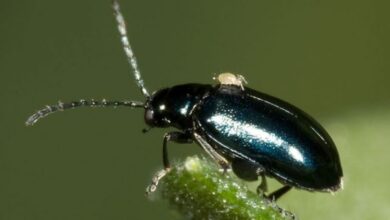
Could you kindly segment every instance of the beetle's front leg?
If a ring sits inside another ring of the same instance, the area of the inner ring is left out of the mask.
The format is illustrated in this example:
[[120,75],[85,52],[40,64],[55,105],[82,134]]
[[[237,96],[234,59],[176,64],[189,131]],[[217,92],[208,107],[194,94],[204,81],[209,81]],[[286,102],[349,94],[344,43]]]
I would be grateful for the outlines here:
[[193,142],[191,135],[187,133],[180,132],[174,131],[176,132],[169,132],[164,135],[163,146],[163,161],[164,169],[166,170],[170,170],[170,162],[169,162],[167,146],[168,141],[171,141],[177,143],[182,143],[182,144],[186,143],[188,144]]
[[226,158],[225,158],[212,148],[212,146],[200,135],[196,133],[193,134],[193,135],[195,139],[200,145],[211,157],[212,158],[221,166],[223,173],[227,173],[227,172],[230,168],[230,164]]
[[191,137],[192,136],[187,133],[180,132],[174,131],[176,132],[169,132],[164,135],[163,144],[163,161],[164,169],[159,171],[152,179],[152,183],[147,187],[146,193],[149,194],[155,191],[157,188],[159,181],[171,170],[171,166],[169,161],[168,152],[167,146],[169,141],[171,141],[177,143],[192,143],[193,141]]

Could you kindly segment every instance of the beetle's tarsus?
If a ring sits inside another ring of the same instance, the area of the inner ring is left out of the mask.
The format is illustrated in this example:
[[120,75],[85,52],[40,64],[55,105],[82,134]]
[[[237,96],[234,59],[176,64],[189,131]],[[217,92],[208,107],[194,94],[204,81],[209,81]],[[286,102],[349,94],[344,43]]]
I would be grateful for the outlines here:
[[157,190],[158,185],[160,180],[166,175],[170,172],[171,169],[170,168],[166,168],[159,171],[153,176],[151,184],[146,188],[146,195],[149,195]]
[[[275,200],[268,200],[270,206],[279,212],[283,217],[288,217],[285,219],[296,220],[298,219],[293,213],[278,206],[275,202]],[[267,201],[266,199],[265,201]]]
[[229,167],[220,166],[222,167],[218,170],[224,175],[228,175],[226,174],[231,171],[231,168]]

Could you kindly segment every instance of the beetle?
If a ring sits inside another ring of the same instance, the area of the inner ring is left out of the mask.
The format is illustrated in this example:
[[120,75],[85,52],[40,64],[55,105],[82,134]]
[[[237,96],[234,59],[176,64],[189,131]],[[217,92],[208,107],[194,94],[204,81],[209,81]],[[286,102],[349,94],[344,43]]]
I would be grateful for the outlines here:
[[134,101],[82,100],[48,106],[38,111],[27,119],[26,124],[31,125],[51,113],[84,106],[89,107],[114,107],[121,106],[133,108],[144,108],[144,121],[151,128],[172,127],[178,129],[165,134],[163,140],[163,160],[164,170],[155,176],[149,190],[150,192],[155,190],[159,181],[171,168],[168,156],[168,142],[185,143],[195,142],[200,146],[225,170],[231,168],[236,175],[244,180],[253,181],[261,177],[261,182],[258,188],[259,193],[267,190],[266,177],[274,178],[285,185],[267,196],[275,201],[293,187],[310,191],[317,191],[334,192],[342,187],[342,178],[343,174],[337,149],[330,136],[317,121],[300,109],[282,100],[244,86],[246,82],[242,76],[229,73],[220,74],[216,79],[219,83],[215,85],[193,83],[189,84],[177,85],[159,90],[150,95],[145,86],[139,70],[135,56],[128,40],[126,25],[117,1],[113,0],[112,5],[123,47],[134,76],[137,85],[146,99],[144,102]]

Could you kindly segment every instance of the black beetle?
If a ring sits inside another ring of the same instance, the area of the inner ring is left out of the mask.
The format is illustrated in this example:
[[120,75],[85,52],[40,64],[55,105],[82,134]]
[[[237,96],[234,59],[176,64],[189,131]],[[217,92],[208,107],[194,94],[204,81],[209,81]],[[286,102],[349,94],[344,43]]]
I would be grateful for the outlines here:
[[164,170],[155,177],[149,190],[154,191],[159,181],[170,168],[167,149],[167,142],[188,143],[196,142],[225,170],[231,167],[237,176],[246,180],[257,180],[259,176],[263,179],[257,190],[267,191],[265,176],[273,177],[280,181],[285,186],[267,196],[275,200],[294,187],[311,191],[337,191],[342,185],[342,170],[338,153],[334,143],[322,126],[301,110],[287,102],[243,86],[244,80],[242,76],[228,73],[220,74],[217,79],[220,82],[216,85],[196,84],[185,84],[159,90],[150,95],[145,87],[139,71],[135,57],[128,41],[125,23],[118,2],[114,0],[113,5],[114,12],[124,49],[136,80],[137,85],[146,98],[146,102],[130,101],[88,101],[84,100],[48,106],[28,118],[26,124],[31,125],[41,118],[51,113],[83,106],[94,107],[123,106],[145,108],[145,122],[151,127],[176,127],[179,131],[168,132],[164,135],[163,146],[163,158]]

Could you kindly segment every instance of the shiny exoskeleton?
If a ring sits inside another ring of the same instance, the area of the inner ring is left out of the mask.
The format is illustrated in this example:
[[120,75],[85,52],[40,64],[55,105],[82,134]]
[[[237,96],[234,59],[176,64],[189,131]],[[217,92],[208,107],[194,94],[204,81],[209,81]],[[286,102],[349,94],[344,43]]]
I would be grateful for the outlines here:
[[[165,136],[164,150],[166,154],[166,144],[168,140],[180,143],[190,143],[193,139],[208,152],[224,168],[231,166],[236,175],[247,180],[257,180],[259,176],[267,175],[275,178],[287,186],[271,195],[275,200],[292,187],[314,191],[337,191],[341,186],[342,170],[337,150],[333,141],[321,125],[308,115],[299,109],[284,101],[249,88],[242,89],[240,86],[219,84],[214,86],[198,84],[186,84],[160,90],[153,94],[146,105],[145,119],[146,123],[153,127],[165,127],[172,126],[182,131],[169,133]],[[164,155],[165,168],[169,168],[168,156]]]
[[292,188],[295,187],[311,191],[337,191],[342,185],[342,170],[338,153],[333,141],[324,129],[311,117],[299,109],[281,100],[244,86],[245,80],[243,76],[229,73],[224,73],[215,78],[220,82],[216,85],[194,84],[185,84],[159,90],[150,95],[145,87],[132,49],[128,40],[126,26],[117,1],[113,0],[113,7],[123,47],[134,75],[137,85],[146,99],[144,102],[136,101],[83,100],[57,104],[48,106],[38,111],[27,119],[26,124],[32,125],[42,118],[54,112],[81,107],[115,107],[119,106],[145,109],[145,122],[151,127],[173,127],[177,130],[165,134],[163,142],[163,157],[164,169],[156,175],[148,191],[155,191],[159,180],[170,170],[167,147],[169,141],[180,143],[189,143],[196,142],[225,170],[231,167],[237,176],[246,180],[256,180],[261,177],[261,183],[258,190],[262,192],[267,190],[266,176],[276,178],[285,186],[267,196],[275,200]]

